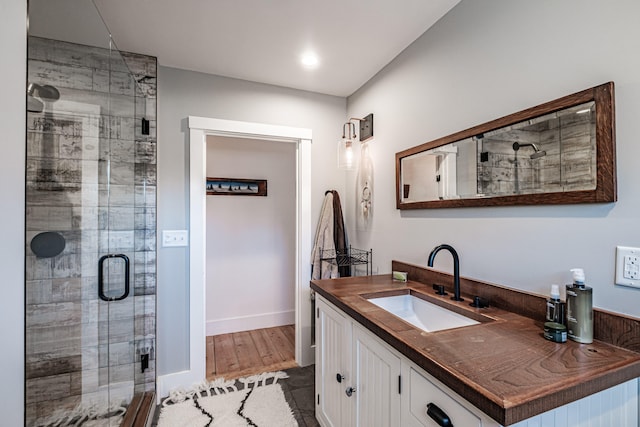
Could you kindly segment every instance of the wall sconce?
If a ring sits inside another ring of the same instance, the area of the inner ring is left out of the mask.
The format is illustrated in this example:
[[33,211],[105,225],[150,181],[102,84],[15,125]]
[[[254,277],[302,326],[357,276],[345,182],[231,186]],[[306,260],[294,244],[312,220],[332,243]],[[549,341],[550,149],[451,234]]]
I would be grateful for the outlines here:
[[338,169],[351,170],[357,168],[357,160],[355,155],[353,146],[356,135],[354,121],[359,121],[359,140],[362,142],[367,140],[373,137],[373,114],[369,114],[364,119],[356,118],[350,118],[349,121],[343,124],[343,131],[341,140],[338,141]]

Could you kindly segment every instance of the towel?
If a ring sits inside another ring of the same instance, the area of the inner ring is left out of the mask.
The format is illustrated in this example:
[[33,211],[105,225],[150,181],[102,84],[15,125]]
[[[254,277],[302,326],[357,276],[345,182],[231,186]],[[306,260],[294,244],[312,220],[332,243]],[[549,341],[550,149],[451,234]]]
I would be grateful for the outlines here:
[[325,196],[321,210],[321,212],[316,231],[314,243],[311,256],[312,268],[312,280],[335,278],[339,277],[337,265],[329,263],[325,261],[321,261],[323,251],[327,251],[332,250],[335,254],[334,231],[334,220],[333,197],[333,193],[328,192]]

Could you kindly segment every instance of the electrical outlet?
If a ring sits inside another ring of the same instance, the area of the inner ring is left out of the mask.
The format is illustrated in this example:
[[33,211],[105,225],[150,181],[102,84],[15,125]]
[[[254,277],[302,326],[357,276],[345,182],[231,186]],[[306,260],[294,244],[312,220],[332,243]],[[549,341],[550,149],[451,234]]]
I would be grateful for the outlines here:
[[620,285],[640,288],[640,248],[617,246],[616,249],[616,278],[615,283]]

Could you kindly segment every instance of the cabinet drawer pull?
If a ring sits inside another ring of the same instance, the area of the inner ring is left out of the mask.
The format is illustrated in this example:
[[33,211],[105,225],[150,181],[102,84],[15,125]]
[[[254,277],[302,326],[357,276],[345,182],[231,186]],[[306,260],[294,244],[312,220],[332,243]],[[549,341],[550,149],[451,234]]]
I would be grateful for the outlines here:
[[439,426],[444,427],[454,427],[448,415],[441,409],[433,403],[429,403],[427,406],[427,415],[435,421]]
[[348,387],[345,391],[346,395],[349,397],[353,396],[351,395],[357,390],[353,387]]
[[336,381],[339,383],[341,383],[344,378],[344,376],[339,373],[337,373],[336,376]]

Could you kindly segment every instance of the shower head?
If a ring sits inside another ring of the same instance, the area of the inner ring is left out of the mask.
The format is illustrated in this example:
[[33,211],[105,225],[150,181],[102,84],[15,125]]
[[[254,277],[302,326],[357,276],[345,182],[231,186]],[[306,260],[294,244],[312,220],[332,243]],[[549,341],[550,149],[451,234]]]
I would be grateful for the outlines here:
[[530,156],[531,159],[537,159],[546,156],[546,151],[540,150],[538,151],[537,151]]
[[[41,85],[33,83],[29,83],[27,90],[27,110],[31,112],[42,112],[44,108],[44,103],[40,100],[51,102],[57,101],[60,97],[60,92],[54,86],[46,85]],[[36,99],[38,96],[41,100]]]
[[42,112],[44,108],[44,103],[37,99],[32,95],[27,95],[27,111],[31,112],[38,113]]
[[528,146],[533,148],[534,149],[534,153],[530,155],[531,160],[532,159],[537,159],[546,156],[546,151],[542,150],[539,149],[535,144],[531,143],[519,144],[521,143],[515,142],[514,142],[512,146],[513,150],[517,152],[521,147],[526,147]]

